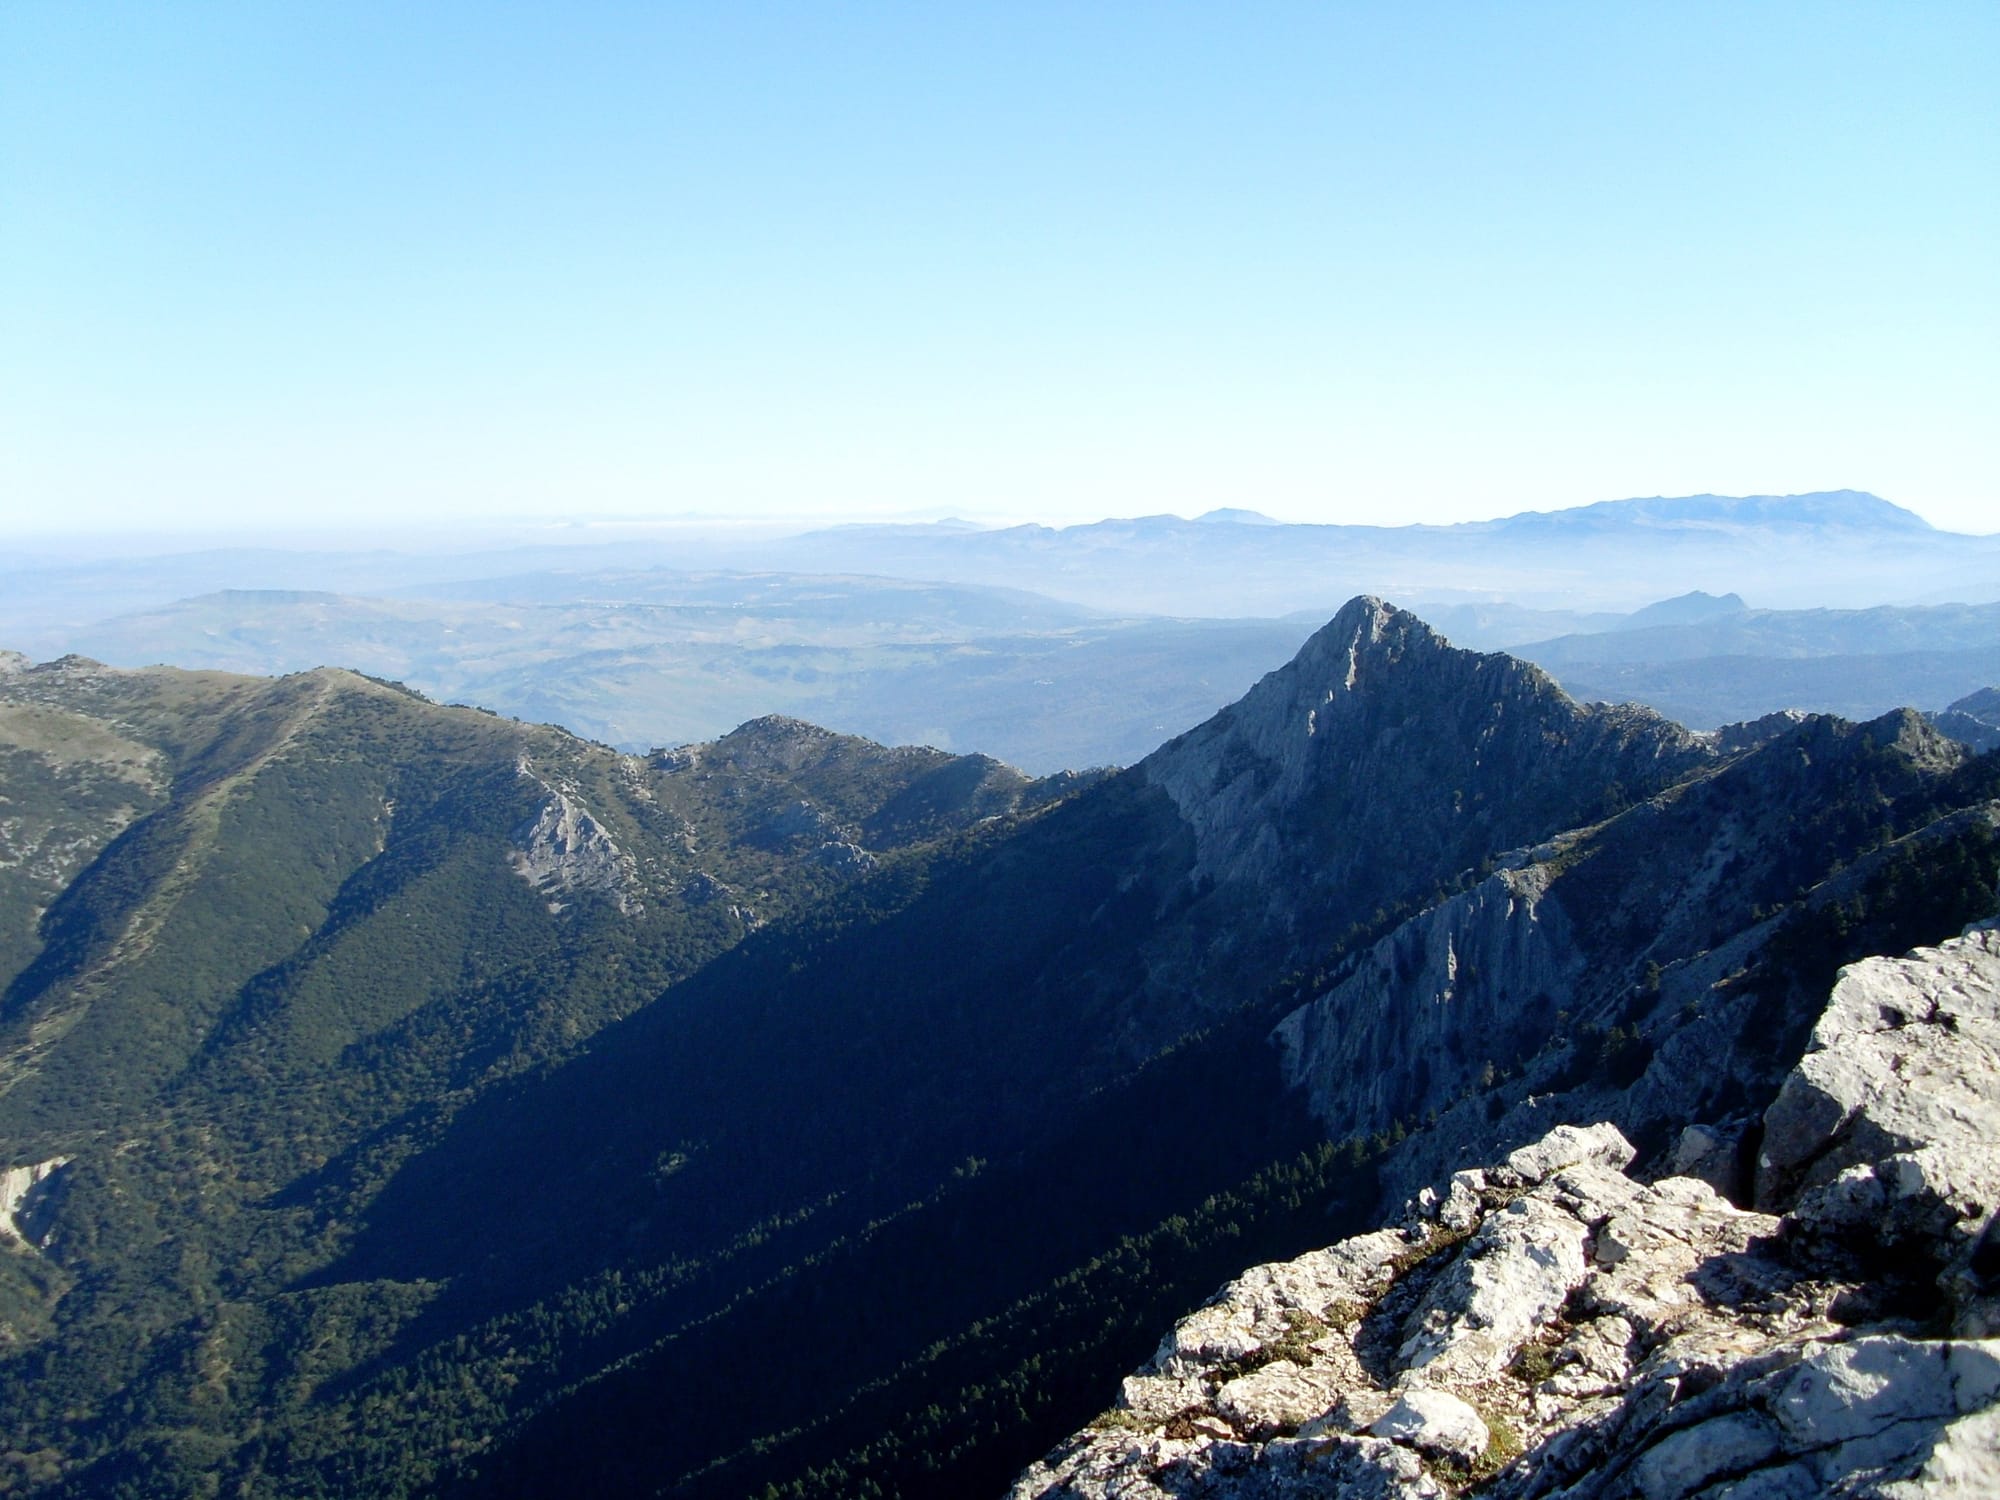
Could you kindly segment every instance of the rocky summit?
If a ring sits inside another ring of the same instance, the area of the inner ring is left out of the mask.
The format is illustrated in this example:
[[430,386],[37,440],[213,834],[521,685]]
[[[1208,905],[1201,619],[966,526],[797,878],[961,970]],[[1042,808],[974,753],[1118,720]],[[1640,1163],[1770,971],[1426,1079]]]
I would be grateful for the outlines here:
[[1634,1176],[1634,1149],[1613,1125],[1561,1126],[1495,1164],[1461,1171],[1409,1201],[1398,1224],[1243,1274],[1176,1327],[1103,1415],[1025,1472],[1009,1500],[1453,1495],[1467,1489],[1514,1500],[1968,1496],[2000,1494],[2000,1236],[1993,1145],[2000,1091],[2000,933],[1990,925],[1936,947],[1852,965],[1841,974],[1807,1050],[1763,1118],[1756,1207],[1737,1206],[1696,1176]]
[[1163,747],[1139,767],[1145,781],[1166,791],[1196,844],[1193,880],[1224,886],[1298,885],[1352,901],[1364,893],[1395,897],[1438,868],[1455,869],[1602,814],[1606,786],[1644,796],[1676,781],[1714,755],[1707,743],[1643,707],[1575,704],[1540,669],[1515,657],[1456,649],[1410,612],[1365,595],[1350,601],[1283,667],[1267,676],[1239,702]]

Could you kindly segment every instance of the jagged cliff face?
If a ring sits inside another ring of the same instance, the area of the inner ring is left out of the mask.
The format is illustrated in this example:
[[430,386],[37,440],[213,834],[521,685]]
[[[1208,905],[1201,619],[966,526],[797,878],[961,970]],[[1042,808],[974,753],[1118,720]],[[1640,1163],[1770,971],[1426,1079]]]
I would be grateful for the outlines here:
[[[1503,870],[1401,925],[1349,965],[1329,988],[1285,1017],[1273,1032],[1287,1075],[1334,1137],[1414,1125],[1476,1093],[1498,1111],[1521,1097],[1564,1092],[1580,1028],[1630,1028],[1634,1062],[1642,1050],[1663,1059],[1659,1069],[1633,1070],[1619,1122],[1643,1139],[1714,1104],[1726,1087],[1747,1099],[1768,1093],[1791,1058],[1746,1033],[1772,1021],[1754,986],[1738,982],[1786,920],[1843,898],[1887,860],[1993,828],[2000,808],[1908,817],[1920,825],[1905,833],[1893,809],[1921,801],[1964,761],[1963,752],[1912,715],[1899,712],[1864,727],[1812,716],[1606,822],[1503,857]],[[1525,1075],[1513,1092],[1491,1092],[1503,1074]]]
[[2000,933],[1988,929],[1899,960],[1871,960],[1845,972],[1802,1060],[1766,1116],[1759,1211],[1734,1206],[1697,1177],[1634,1178],[1632,1147],[1614,1127],[1560,1128],[1496,1166],[1462,1171],[1407,1204],[1400,1225],[1245,1274],[1180,1323],[1105,1415],[1022,1476],[1012,1499],[1121,1497],[1450,1496],[1476,1480],[1488,1496],[1672,1500],[1719,1497],[1982,1495],[2000,1492],[2000,1258],[1991,1251],[2000,1186],[1990,1151],[2000,1091]]
[[1143,1035],[1157,1043],[1203,1021],[1213,1006],[1240,1003],[1241,991],[1212,979],[1313,965],[1345,934],[1377,925],[1460,881],[1497,854],[1600,819],[1717,761],[1715,745],[1642,708],[1577,705],[1536,667],[1509,657],[1456,649],[1413,615],[1371,597],[1352,600],[1287,665],[1266,677],[1238,703],[1164,746],[1128,773],[1129,780],[1170,807],[1173,831],[1153,856],[1162,934],[1146,945]]
[[1496,1062],[1531,1055],[1555,1035],[1558,1011],[1584,978],[1589,959],[1560,904],[1546,900],[1552,869],[1547,863],[1499,873],[1398,928],[1375,945],[1349,974],[1327,992],[1286,1016],[1273,1031],[1287,1084],[1304,1094],[1314,1114],[1335,1138],[1383,1130],[1493,1081]]
[[1646,709],[1576,705],[1539,669],[1510,657],[1454,649],[1413,615],[1366,596],[1352,601],[1284,667],[1262,680],[1243,700],[1148,757],[1139,772],[1169,795],[1195,838],[1194,882],[1262,889],[1272,906],[1310,891],[1327,904],[1392,900],[1502,850],[1545,837],[1676,781],[1714,755],[1706,743]]

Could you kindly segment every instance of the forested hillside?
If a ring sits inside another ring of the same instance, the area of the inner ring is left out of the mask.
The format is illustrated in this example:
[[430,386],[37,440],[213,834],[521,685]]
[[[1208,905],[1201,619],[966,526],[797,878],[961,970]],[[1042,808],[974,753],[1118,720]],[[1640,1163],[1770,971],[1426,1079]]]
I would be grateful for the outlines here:
[[[1365,1223],[1382,1181],[1619,1096],[1635,1141],[1656,1141],[1671,1109],[1739,1115],[1773,1087],[1827,966],[1884,942],[1936,938],[1993,898],[1995,769],[1907,715],[1860,728],[1821,718],[1710,743],[1644,710],[1579,707],[1533,666],[1454,649],[1406,612],[1358,599],[1236,705],[1123,774],[1032,781],[992,761],[881,747],[773,718],[688,750],[637,758],[339,671],[272,680],[15,661],[0,681],[4,1067],[0,1135],[13,1174],[0,1259],[6,1486],[50,1494],[962,1494],[990,1490],[1097,1408],[1155,1331],[1248,1261],[1292,1255]],[[1545,913],[1550,957],[1515,937],[1475,961],[1461,936],[1507,881],[1512,911]],[[1702,1057],[1709,1098],[1647,1082]],[[1365,1099],[1333,1100],[1317,1057],[1372,1085]]]
[[994,762],[870,746],[787,720],[761,721],[718,743],[646,761],[472,710],[438,708],[395,686],[327,670],[274,681],[161,670],[124,673],[72,659],[0,677],[6,779],[0,968],[6,977],[0,1135],[13,1162],[62,1164],[39,1189],[31,1241],[0,1257],[8,1362],[3,1375],[16,1481],[63,1476],[87,1489],[131,1480],[150,1490],[216,1465],[261,1467],[260,1448],[413,1326],[441,1283],[329,1276],[368,1227],[380,1189],[482,1095],[576,1050],[759,928],[815,906],[871,870],[929,858],[935,842],[1066,793],[1066,782],[1033,783]]

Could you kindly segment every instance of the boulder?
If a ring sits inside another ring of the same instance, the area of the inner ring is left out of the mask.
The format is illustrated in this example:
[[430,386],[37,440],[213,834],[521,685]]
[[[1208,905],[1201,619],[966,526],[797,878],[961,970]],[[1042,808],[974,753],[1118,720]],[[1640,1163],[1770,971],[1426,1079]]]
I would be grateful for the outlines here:
[[1368,1429],[1373,1435],[1401,1443],[1427,1453],[1442,1454],[1468,1464],[1484,1455],[1490,1438],[1488,1427],[1471,1405],[1448,1392],[1419,1386],[1405,1390],[1391,1408]]

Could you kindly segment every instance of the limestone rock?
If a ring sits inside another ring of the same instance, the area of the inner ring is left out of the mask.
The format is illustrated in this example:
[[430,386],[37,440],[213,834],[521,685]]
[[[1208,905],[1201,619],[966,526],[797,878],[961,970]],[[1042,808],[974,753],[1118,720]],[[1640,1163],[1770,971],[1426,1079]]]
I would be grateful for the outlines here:
[[[1790,1500],[2000,1495],[2000,1325],[2000,1155],[2000,931],[1983,930],[1897,960],[1873,959],[1843,971],[1803,1058],[1768,1111],[1757,1185],[1770,1214],[1737,1207],[1700,1176],[1632,1177],[1633,1148],[1612,1125],[1557,1126],[1495,1167],[1457,1172],[1443,1190],[1416,1195],[1387,1229],[1246,1273],[1176,1327],[1145,1371],[1126,1382],[1117,1423],[1084,1432],[1021,1477],[1012,1498],[1351,1495],[1418,1497],[1481,1478],[1481,1495],[1513,1500]],[[1685,1132],[1671,1160],[1692,1167],[1737,1152],[1732,1127]],[[1954,1320],[1955,1338],[1918,1337],[1909,1316],[1925,1296]]]
[[1705,1182],[1719,1194],[1734,1201],[1748,1202],[1754,1187],[1746,1168],[1746,1142],[1750,1121],[1744,1118],[1723,1123],[1690,1125],[1684,1128],[1676,1144],[1670,1167],[1674,1175],[1695,1178]]
[[1810,716],[1801,710],[1785,708],[1755,719],[1724,725],[1712,732],[1717,749],[1725,754],[1736,754],[1754,748],[1785,735],[1805,722]]
[[[1434,889],[1438,871],[1471,869],[1498,851],[1537,844],[1600,815],[1607,783],[1647,796],[1717,758],[1709,745],[1648,710],[1577,705],[1541,670],[1510,657],[1459,650],[1408,613],[1374,598],[1354,598],[1285,665],[1211,719],[1168,742],[1133,768],[1127,782],[1173,829],[1159,868],[1173,886],[1163,898],[1213,914],[1216,935],[1199,939],[1205,962],[1258,955],[1278,964],[1323,953],[1322,932],[1335,932],[1379,903],[1392,908]],[[1198,971],[1186,956],[1161,947],[1147,969],[1156,1018],[1198,1013]]]
[[1975,691],[1953,702],[1945,711],[1962,713],[1996,727],[2000,727],[2000,686],[1989,686]]
[[1939,731],[1976,753],[1983,753],[2000,746],[2000,728],[1970,714],[1948,710],[1934,716],[1932,721]]
[[1251,1434],[1291,1433],[1325,1415],[1343,1395],[1338,1373],[1327,1367],[1303,1367],[1288,1360],[1280,1360],[1221,1385],[1213,1398],[1217,1410],[1236,1430]]
[[1452,1175],[1446,1195],[1436,1214],[1437,1222],[1445,1229],[1456,1232],[1468,1230],[1477,1223],[1481,1210],[1480,1192],[1486,1188],[1485,1174],[1478,1169],[1467,1169]]
[[820,845],[811,856],[816,864],[843,874],[860,874],[876,867],[879,862],[874,854],[851,842],[830,841]]
[[841,835],[839,824],[824,811],[809,801],[800,799],[789,803],[773,812],[765,821],[758,835],[759,841],[777,849],[803,842],[819,845],[839,840]]
[[[1252,1269],[1176,1328],[1147,1370],[1125,1383],[1116,1424],[1083,1433],[1021,1476],[1012,1497],[1285,1496],[1328,1493],[1415,1497],[1490,1471],[1487,1494],[1518,1500],[1834,1495],[2000,1494],[2000,1341],[1916,1340],[1903,1330],[1856,1330],[1829,1319],[1827,1309],[1856,1293],[1786,1259],[1797,1222],[1736,1208],[1698,1178],[1637,1182],[1623,1171],[1632,1150],[1614,1130],[1557,1130],[1484,1178],[1526,1185],[1508,1200],[1467,1174],[1454,1188],[1478,1219],[1471,1234],[1418,1222],[1417,1239],[1382,1230],[1290,1262]],[[1419,1461],[1399,1467],[1387,1449]]]
[[1963,1333],[2000,1332],[2000,1284],[1991,1249],[2000,1194],[2000,1016],[2000,931],[1987,929],[1897,959],[1873,958],[1843,970],[1806,1053],[1767,1112],[1756,1186],[1760,1203],[1790,1206],[1803,1231],[1840,1241],[1859,1238],[1929,1258]]
[[1489,1493],[1517,1500],[1560,1494],[1567,1500],[1603,1500],[1634,1495],[1657,1500],[1726,1494],[1765,1497],[1982,1495],[2000,1493],[2000,1451],[1986,1441],[2000,1415],[2000,1343],[1914,1340],[1898,1334],[1853,1338],[1825,1337],[1782,1343],[1725,1369],[1718,1380],[1683,1393],[1660,1378],[1641,1379],[1621,1405],[1550,1443],[1538,1464],[1524,1463],[1502,1477]]
[[1540,1197],[1526,1197],[1489,1216],[1482,1227],[1438,1281],[1417,1314],[1417,1327],[1400,1348],[1398,1359],[1404,1367],[1462,1379],[1480,1380],[1498,1375],[1529,1336],[1561,1308],[1571,1292],[1585,1281],[1587,1226],[1561,1207]]
[[1988,687],[1955,701],[1940,713],[1931,716],[1932,722],[1939,730],[1979,754],[2000,746],[2000,688]]
[[71,1160],[69,1156],[59,1156],[34,1164],[0,1170],[0,1242],[10,1241],[37,1249],[47,1248],[49,1241],[48,1211],[54,1195],[62,1180],[61,1173]]
[[1149,1371],[1172,1376],[1196,1376],[1231,1361],[1243,1359],[1294,1333],[1301,1316],[1328,1322],[1341,1321],[1347,1311],[1371,1299],[1392,1278],[1395,1261],[1410,1247],[1398,1232],[1383,1229],[1286,1262],[1254,1267],[1223,1289],[1211,1302],[1182,1320],[1155,1353]]
[[1406,1390],[1370,1430],[1373,1435],[1399,1442],[1429,1453],[1440,1453],[1469,1464],[1486,1452],[1490,1436],[1487,1425],[1469,1404],[1444,1390],[1416,1387]]
[[[1526,1044],[1523,1029],[1540,1023],[1539,1009],[1522,1005],[1522,997],[1568,992],[1586,959],[1559,907],[1543,900],[1552,866],[1540,864],[1517,870],[1504,870],[1397,929],[1376,943],[1355,970],[1313,1001],[1285,1016],[1272,1033],[1288,1084],[1302,1091],[1309,1106],[1331,1135],[1379,1131],[1401,1118],[1419,1115],[1439,1097],[1453,1097],[1474,1088],[1494,1053],[1516,1053]],[[1409,1066],[1382,1066],[1383,1058],[1412,1059]],[[1483,1039],[1478,1050],[1463,1045],[1467,1035]]]
[[1121,1500],[1305,1500],[1337,1494],[1345,1500],[1438,1500],[1451,1493],[1431,1476],[1417,1452],[1385,1440],[1362,1436],[1285,1438],[1259,1445],[1199,1436],[1188,1440],[1156,1439],[1104,1446],[1093,1443],[1074,1444],[1029,1467],[1010,1492],[1010,1500],[1044,1497],[1072,1500],[1115,1495]]
[[[1390,784],[1418,799],[1451,805],[1464,781],[1438,778],[1442,765],[1488,773],[1510,788],[1505,806],[1480,807],[1460,823],[1491,823],[1500,837],[1487,850],[1533,841],[1577,823],[1569,768],[1585,760],[1600,768],[1610,765],[1632,785],[1660,786],[1713,755],[1705,743],[1653,713],[1574,704],[1542,670],[1513,658],[1457,650],[1408,612],[1366,595],[1351,600],[1283,666],[1231,707],[1142,762],[1147,781],[1168,791],[1197,839],[1197,875],[1222,882],[1273,872],[1295,856],[1285,845],[1282,813],[1315,792],[1352,800],[1364,818],[1402,819],[1409,834],[1413,800],[1380,797],[1379,787]],[[1343,839],[1320,878],[1340,878],[1342,866],[1365,862],[1378,868],[1394,854]],[[1419,704],[1453,732],[1422,738],[1405,732]],[[1477,724],[1462,725],[1459,715],[1472,703],[1481,705]]]
[[703,905],[735,895],[733,887],[708,872],[697,870],[683,883],[681,895],[689,905]]
[[[1844,969],[1801,1061],[1768,1112],[1756,1186],[1760,1203],[1779,1203],[1801,1190],[1831,1181],[1843,1168],[1922,1145],[2000,1139],[2000,1102],[1986,1085],[2000,1064],[2000,933],[1977,933],[1901,959],[1874,958]],[[1993,1185],[2000,1188],[2000,1162],[1994,1163]]]
[[636,897],[637,865],[574,794],[535,775],[524,761],[518,771],[541,785],[547,796],[536,814],[515,830],[511,862],[516,874],[543,895],[551,912],[561,912],[577,895],[592,893],[610,899],[622,913],[632,914],[641,909]]
[[1510,1153],[1506,1169],[1521,1181],[1531,1186],[1544,1181],[1561,1169],[1584,1164],[1600,1164],[1619,1170],[1630,1164],[1636,1154],[1633,1147],[1613,1125],[1600,1124],[1590,1127],[1559,1126],[1538,1142]]
[[1955,859],[1989,843],[2000,820],[2000,801],[1960,809],[1879,848],[1863,842],[1819,850],[1830,872],[1787,911],[1764,904],[1771,889],[1799,891],[1797,825],[1800,809],[1865,792],[1878,772],[1892,798],[1930,782],[1957,752],[1899,714],[1863,726],[1818,716],[1606,821],[1501,856],[1498,872],[1424,910],[1330,971],[1324,990],[1278,1021],[1272,1034],[1286,1076],[1333,1139],[1407,1129],[1411,1137],[1383,1167],[1384,1190],[1395,1199],[1542,1137],[1554,1124],[1611,1121],[1660,1158],[1690,1121],[1714,1126],[1706,1160],[1681,1166],[1740,1203],[1753,1202],[1745,1137],[1797,1055],[1771,1046],[1772,1027],[1746,974],[1762,965],[1776,931],[1799,906],[1821,918],[1906,862]]

